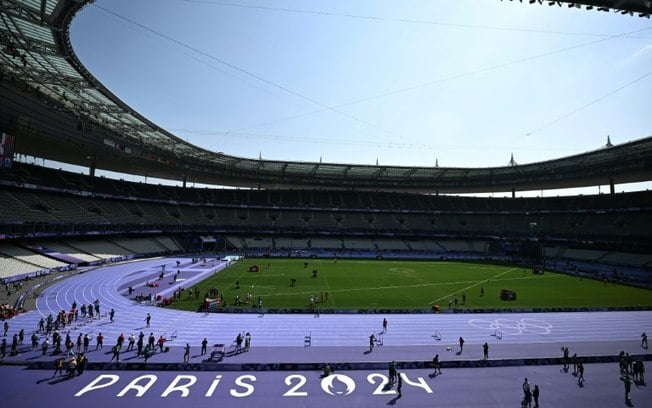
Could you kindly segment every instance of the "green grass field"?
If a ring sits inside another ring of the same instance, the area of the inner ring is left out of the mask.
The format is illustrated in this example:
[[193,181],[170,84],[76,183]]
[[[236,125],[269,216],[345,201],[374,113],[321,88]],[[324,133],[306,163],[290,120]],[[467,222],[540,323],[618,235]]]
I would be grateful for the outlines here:
[[[263,308],[309,308],[311,295],[319,299],[322,292],[328,292],[328,299],[318,304],[319,309],[426,309],[437,303],[444,310],[448,308],[448,301],[457,297],[460,308],[538,308],[561,307],[652,306],[652,291],[620,285],[604,284],[598,281],[549,272],[542,275],[534,275],[531,270],[501,265],[449,262],[366,260],[298,259],[246,259],[235,264],[198,284],[200,296],[199,300],[184,294],[181,301],[174,302],[171,307],[196,311],[208,288],[218,288],[223,295],[227,307],[233,307],[236,295],[244,300],[248,291],[253,295],[253,304],[242,304],[245,308],[255,306],[258,296],[263,298]],[[503,301],[498,298],[501,288],[517,292],[517,301]],[[251,265],[259,265],[260,272],[248,272]],[[318,269],[317,278],[312,277],[312,269]],[[462,306],[462,295],[466,294],[466,305]],[[295,287],[290,286],[290,279],[296,279]],[[481,287],[484,288],[485,296],[480,296]],[[240,288],[236,290],[236,281],[239,281]]]

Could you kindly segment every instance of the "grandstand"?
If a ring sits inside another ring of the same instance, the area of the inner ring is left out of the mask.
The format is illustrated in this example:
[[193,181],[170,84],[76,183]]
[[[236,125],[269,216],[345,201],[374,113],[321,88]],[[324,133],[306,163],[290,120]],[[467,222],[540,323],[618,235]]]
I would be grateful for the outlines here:
[[[528,242],[536,240],[540,257],[646,268],[650,266],[650,192],[543,198],[486,198],[382,192],[366,193],[356,196],[338,191],[268,190],[212,190],[157,186],[155,190],[140,191],[141,183],[111,181],[111,190],[106,190],[106,180],[16,162],[13,168],[2,170],[3,188],[0,199],[9,212],[5,212],[6,220],[0,224],[0,232],[15,239],[18,247],[36,231],[44,236],[62,234],[78,236],[66,240],[65,244],[54,242],[52,249],[88,262],[146,254],[198,250],[197,246],[180,247],[174,240],[165,245],[156,239],[184,234],[210,234],[221,238],[222,248],[251,251],[256,254],[300,250],[318,254],[319,250],[344,253],[363,252],[372,257],[382,255],[438,257],[468,255],[522,258]],[[57,177],[70,178],[85,189],[72,188],[58,189],[47,184]],[[100,244],[82,238],[89,233],[93,237],[98,231],[111,236]],[[134,241],[124,235],[132,232],[151,236]]]

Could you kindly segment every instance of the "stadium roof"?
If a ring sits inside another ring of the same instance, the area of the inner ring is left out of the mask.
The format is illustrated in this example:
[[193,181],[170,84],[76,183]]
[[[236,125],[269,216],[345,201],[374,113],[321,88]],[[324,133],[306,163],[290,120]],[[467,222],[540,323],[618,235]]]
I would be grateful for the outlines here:
[[[252,159],[213,152],[191,144],[159,127],[136,112],[108,90],[82,65],[71,46],[69,28],[76,13],[92,0],[0,0],[0,63],[0,98],[0,130],[17,135],[16,152],[73,164],[132,174],[202,183],[265,188],[297,187],[330,189],[334,188],[432,192],[486,192],[577,187],[608,183],[610,179],[620,183],[650,180],[652,165],[652,137],[596,151],[538,163],[487,168],[380,166]],[[537,2],[599,9],[649,17],[650,0],[622,0],[621,1]]]

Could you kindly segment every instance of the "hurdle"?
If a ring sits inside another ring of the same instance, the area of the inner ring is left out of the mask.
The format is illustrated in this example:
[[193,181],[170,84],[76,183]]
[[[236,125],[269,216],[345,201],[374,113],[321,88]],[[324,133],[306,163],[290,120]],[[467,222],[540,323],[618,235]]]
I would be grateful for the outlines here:
[[496,339],[501,340],[503,336],[502,331],[498,330],[495,330],[493,334],[491,334],[492,337],[496,337]]
[[311,345],[311,332],[309,332],[309,335],[305,336],[304,337],[304,347],[310,347]]
[[434,338],[435,341],[441,341],[442,337],[441,333],[438,331],[437,331],[430,337]]

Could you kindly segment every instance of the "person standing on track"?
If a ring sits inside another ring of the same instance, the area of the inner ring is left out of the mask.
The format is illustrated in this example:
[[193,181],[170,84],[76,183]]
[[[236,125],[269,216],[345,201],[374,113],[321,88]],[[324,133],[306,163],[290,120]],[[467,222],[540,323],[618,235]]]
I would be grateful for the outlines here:
[[397,392],[400,398],[402,395],[402,385],[403,381],[400,372],[396,371],[397,381]]
[[433,359],[433,366],[434,370],[433,375],[442,374],[441,370],[441,366],[438,353],[437,353]]
[[527,378],[525,378],[523,383],[522,385],[522,389],[524,393],[524,401],[525,405],[529,408],[531,407],[532,395],[530,387],[530,385]]
[[534,400],[534,404],[535,402],[534,408],[539,408],[539,400],[540,390],[538,385],[535,385],[534,389],[532,393]]
[[77,363],[77,372],[79,376],[82,375],[85,369],[86,365],[88,361],[87,357],[82,353],[79,357]]
[[394,361],[392,361],[389,365],[388,370],[388,374],[390,388],[395,382],[396,380],[396,372],[397,374],[396,366]]
[[626,404],[630,405],[631,407],[631,385],[632,381],[627,373],[626,373],[620,377],[620,380],[623,381],[625,389],[625,396]]
[[463,337],[460,336],[459,338],[460,354],[463,350],[464,341]]
[[63,364],[65,359],[62,357],[60,357],[56,359],[54,364],[55,366],[55,371],[52,377],[54,378],[57,374],[63,375]]
[[116,362],[119,362],[120,354],[120,347],[117,343],[115,346],[113,346],[111,350],[113,354],[112,353],[112,357],[110,361],[116,360]]
[[569,351],[568,347],[563,347],[563,345],[561,349],[563,353],[562,361],[563,359],[563,370],[564,372],[568,372],[569,366]]
[[186,345],[184,348],[183,363],[187,363],[189,362],[190,354],[190,347],[189,343],[186,343]]
[[387,331],[388,322],[386,318],[383,319],[383,325],[382,323],[383,329],[383,333],[386,333]]
[[487,342],[486,341],[483,345],[483,360],[488,360],[488,353],[489,347]]
[[[143,351],[143,344],[144,346],[143,336],[139,335],[139,337],[137,343],[137,356],[140,357]],[[142,332],[141,333],[142,335]]]
[[202,341],[201,346],[201,355],[205,355],[207,351],[207,346],[208,342],[206,338],[205,337]]
[[147,313],[145,320],[146,326],[148,328],[150,327],[151,317],[150,313]]
[[166,339],[161,335],[159,338],[157,343],[159,347],[161,353],[165,352],[164,351],[164,345],[166,341]]
[[95,351],[96,350],[100,349],[100,351],[103,347],[103,336],[101,332],[100,332],[96,338],[96,342],[97,342]]

